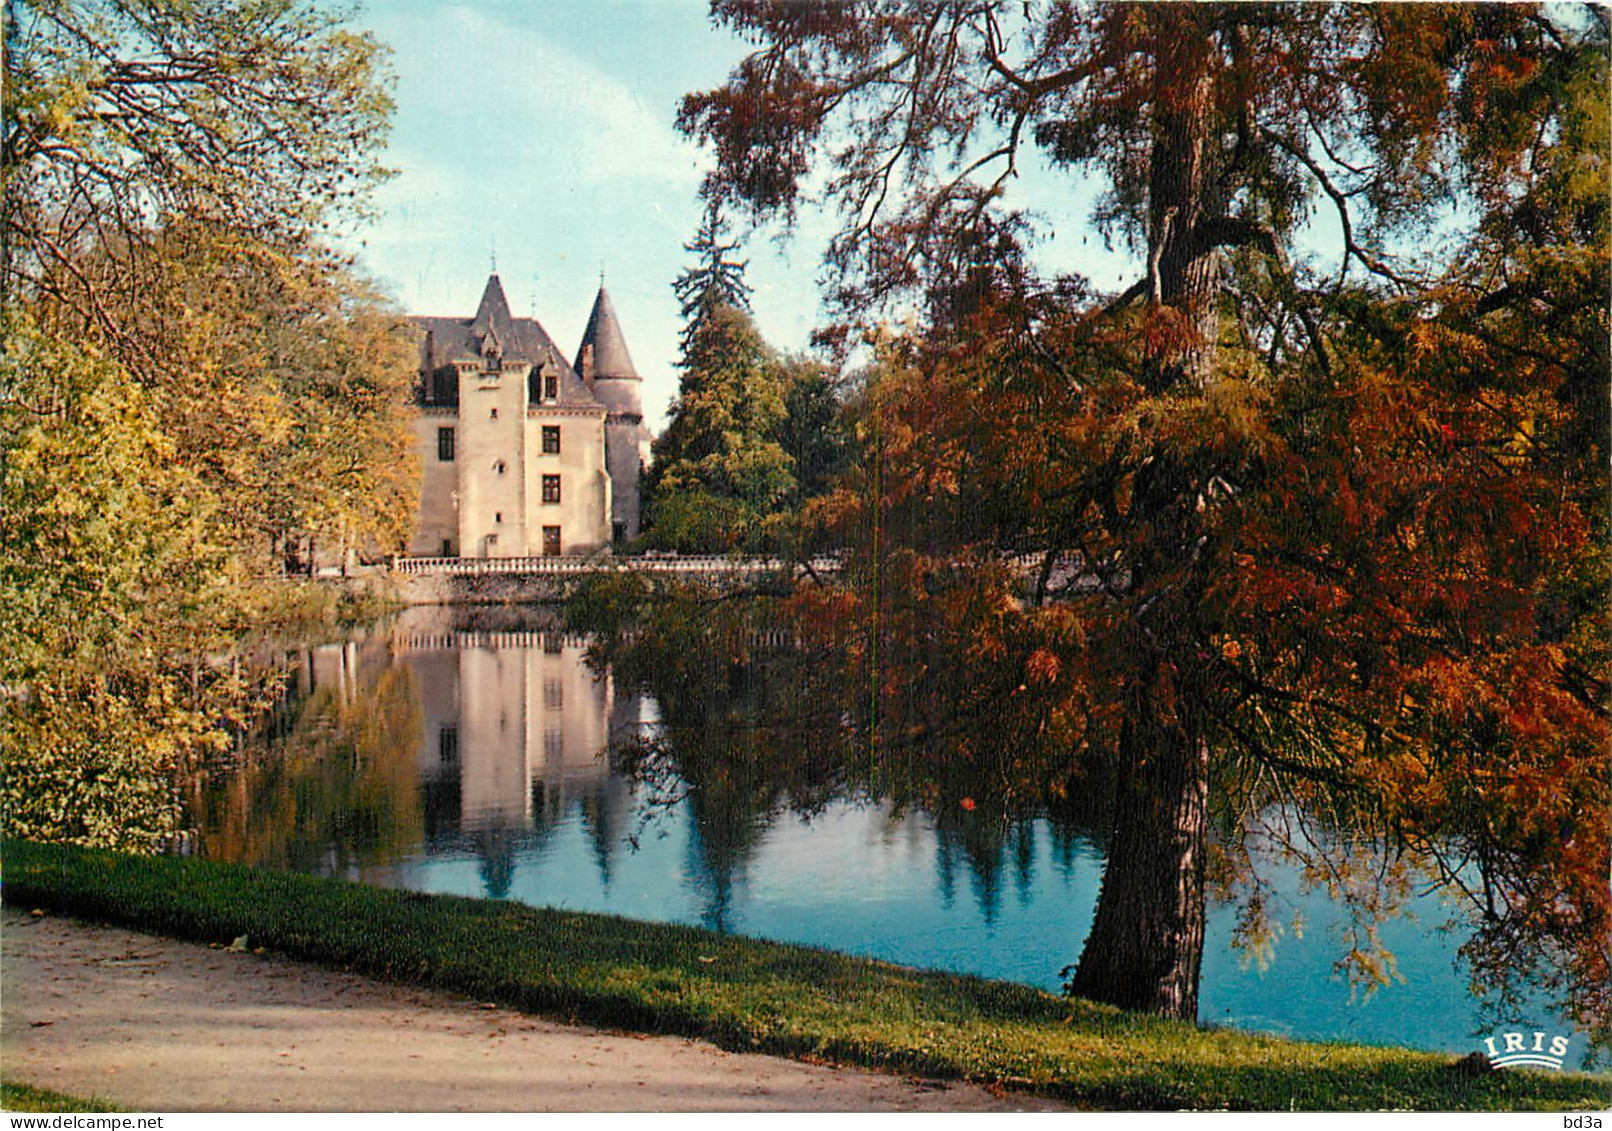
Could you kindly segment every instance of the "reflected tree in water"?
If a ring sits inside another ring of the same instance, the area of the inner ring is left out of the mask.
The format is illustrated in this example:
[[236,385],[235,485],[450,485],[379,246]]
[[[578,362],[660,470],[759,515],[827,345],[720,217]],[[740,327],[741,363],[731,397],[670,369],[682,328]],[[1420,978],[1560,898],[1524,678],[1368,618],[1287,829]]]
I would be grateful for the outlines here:
[[[774,816],[786,810],[809,818],[845,797],[890,805],[895,817],[919,810],[936,830],[937,875],[948,903],[956,871],[967,871],[972,895],[988,921],[995,919],[1005,887],[1028,891],[1035,857],[1030,821],[1051,811],[1068,860],[1078,842],[1092,839],[1102,776],[1053,749],[1049,731],[991,710],[975,680],[931,640],[925,649],[926,680],[897,679],[889,696],[866,696],[833,640],[813,638],[811,622],[792,599],[738,598],[693,586],[648,600],[640,581],[621,576],[597,579],[581,589],[568,607],[574,628],[597,632],[590,656],[596,667],[609,667],[618,689],[636,688],[656,698],[662,721],[646,734],[618,741],[611,750],[614,766],[646,787],[642,833],[674,807],[693,824],[688,850],[707,925],[725,930],[736,884]],[[1056,762],[1071,775],[1051,788],[1033,771]],[[889,663],[911,663],[907,653],[894,653]]]
[[478,870],[486,897],[499,900],[508,898],[515,874],[517,845],[517,836],[514,830],[502,825],[490,825],[477,831],[474,836],[478,861]]
[[356,646],[344,646],[337,679],[309,688],[307,672],[292,686],[269,741],[251,744],[232,773],[204,775],[194,781],[191,812],[210,855],[279,868],[338,874],[394,860],[425,835],[416,759],[423,723],[414,672],[406,666],[360,665]]

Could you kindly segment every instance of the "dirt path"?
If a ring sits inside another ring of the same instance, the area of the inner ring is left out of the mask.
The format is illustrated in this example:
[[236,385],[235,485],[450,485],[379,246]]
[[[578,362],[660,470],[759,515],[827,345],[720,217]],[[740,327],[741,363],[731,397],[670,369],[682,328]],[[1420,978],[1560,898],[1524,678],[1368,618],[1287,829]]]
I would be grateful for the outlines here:
[[608,1032],[558,1023],[433,992],[417,991],[295,963],[5,909],[0,915],[0,1048],[6,1078],[75,1095],[101,1097],[136,1110],[338,1110],[361,1111],[859,1110],[986,1111],[1056,1108],[1024,1097],[997,1098],[985,1090],[726,1052],[699,1041]]

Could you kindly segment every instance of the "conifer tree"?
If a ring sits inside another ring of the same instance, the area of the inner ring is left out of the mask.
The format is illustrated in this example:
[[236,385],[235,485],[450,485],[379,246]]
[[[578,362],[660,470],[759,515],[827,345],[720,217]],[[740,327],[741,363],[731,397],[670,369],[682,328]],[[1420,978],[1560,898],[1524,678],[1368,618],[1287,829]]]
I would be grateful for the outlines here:
[[[1118,783],[1102,897],[1070,987],[1081,995],[1174,1017],[1196,1016],[1211,824],[1246,774],[1442,859],[1437,881],[1463,892],[1462,853],[1479,862],[1477,968],[1494,978],[1531,961],[1559,971],[1565,998],[1607,1031],[1606,683],[1593,675],[1605,632],[1583,601],[1604,572],[1604,343],[1606,253],[1606,24],[1600,13],[1521,5],[1129,4],[1026,6],[992,3],[802,5],[716,0],[713,17],[759,44],[723,87],[686,97],[680,123],[716,150],[708,195],[761,216],[794,216],[807,177],[827,154],[844,223],[828,251],[836,302],[855,315],[915,291],[931,299],[923,335],[889,347],[869,400],[878,441],[838,512],[874,585],[858,590],[866,632],[884,631],[893,601],[938,605],[923,623],[973,626],[977,653],[1023,666],[1022,692],[1049,696],[1078,749],[1113,760]],[[1056,165],[1101,179],[1096,221],[1138,251],[1141,277],[1119,295],[1097,296],[1079,279],[1040,281],[1024,235],[1031,221],[998,206],[1031,143]],[[1040,552],[1039,610],[1006,617],[996,552]],[[1326,210],[1339,232],[1331,264],[1294,263],[1292,247],[1313,204]],[[1479,226],[1452,260],[1405,254],[1418,236],[1475,216]],[[1073,555],[1076,583],[1052,594],[1053,563]]]
[[686,551],[723,552],[752,545],[762,536],[762,523],[790,497],[795,488],[792,462],[774,437],[785,418],[786,372],[777,353],[764,341],[748,313],[733,305],[694,306],[683,352],[679,396],[672,408],[667,429],[655,442],[653,463],[648,478],[653,542]]
[[714,202],[706,208],[697,236],[685,247],[696,259],[673,283],[684,318],[680,388],[667,429],[656,442],[648,481],[654,542],[689,550],[729,550],[743,546],[757,548],[780,532],[782,520],[807,499],[824,493],[847,463],[851,440],[832,381],[821,365],[781,355],[763,339],[751,315],[744,262],[734,257],[740,243],[727,239],[727,224]]
[[751,289],[743,277],[747,262],[729,257],[741,246],[739,241],[726,241],[729,226],[719,207],[713,201],[707,205],[695,238],[683,247],[695,257],[695,263],[684,270],[673,284],[685,325],[683,345],[687,347],[687,336],[701,319],[719,307],[728,306],[749,312]]

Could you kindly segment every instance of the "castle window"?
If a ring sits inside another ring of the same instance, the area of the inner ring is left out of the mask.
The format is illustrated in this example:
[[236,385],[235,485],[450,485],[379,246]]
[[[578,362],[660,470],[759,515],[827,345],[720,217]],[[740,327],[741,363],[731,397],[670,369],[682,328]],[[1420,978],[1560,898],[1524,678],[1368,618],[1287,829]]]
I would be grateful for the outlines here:
[[438,744],[439,763],[446,765],[456,764],[459,758],[458,739],[458,730],[456,726],[443,726],[439,729]]
[[432,387],[431,398],[432,402],[438,405],[449,405],[457,402],[457,372],[451,368],[445,368],[435,371],[432,375]]
[[498,419],[498,411],[496,407],[490,410],[490,419]]
[[492,372],[497,372],[501,371],[501,358],[495,354],[484,359],[487,371]]
[[496,461],[493,466],[495,473],[501,476],[505,474],[507,469],[506,462],[501,459]]
[[438,427],[437,432],[437,454],[439,462],[452,462],[455,458],[455,442],[454,429],[450,427]]
[[502,512],[495,512],[495,524],[502,524]]
[[560,441],[560,426],[542,426],[542,453],[547,454],[559,454],[561,450]]
[[543,526],[542,530],[543,540],[543,555],[548,556],[559,556],[561,552],[561,528],[557,526]]
[[544,398],[550,401],[558,400],[558,382],[557,375],[545,375],[543,380],[544,382]]
[[543,475],[542,480],[542,502],[546,504],[558,504],[561,500],[561,487],[559,475]]

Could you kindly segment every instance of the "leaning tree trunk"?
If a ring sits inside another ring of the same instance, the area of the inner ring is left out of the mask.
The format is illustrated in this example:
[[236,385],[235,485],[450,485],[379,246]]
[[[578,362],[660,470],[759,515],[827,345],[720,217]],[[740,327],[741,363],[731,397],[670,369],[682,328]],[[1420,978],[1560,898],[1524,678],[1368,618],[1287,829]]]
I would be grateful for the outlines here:
[[[1133,508],[1153,535],[1151,544],[1137,547],[1131,570],[1132,592],[1148,598],[1135,615],[1157,627],[1137,636],[1145,655],[1127,699],[1109,854],[1094,922],[1069,988],[1075,994],[1130,1009],[1195,1020],[1205,925],[1204,872],[1209,758],[1203,714],[1205,682],[1192,671],[1196,647],[1171,647],[1190,640],[1194,571],[1188,563],[1201,550],[1191,475],[1166,453],[1156,452],[1136,480]],[[1149,10],[1156,22],[1149,226],[1150,325],[1143,353],[1142,384],[1151,391],[1203,389],[1212,374],[1217,334],[1218,262],[1199,225],[1215,220],[1222,205],[1212,166],[1213,99],[1211,11],[1188,5],[1161,5]]]
[[1166,661],[1132,698],[1122,735],[1112,835],[1095,919],[1069,988],[1073,994],[1125,1008],[1189,1020],[1196,1018],[1205,925],[1204,869],[1206,845],[1208,753],[1199,722],[1190,711],[1191,692],[1176,685],[1173,668]]

